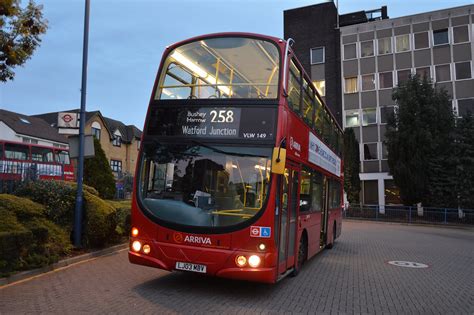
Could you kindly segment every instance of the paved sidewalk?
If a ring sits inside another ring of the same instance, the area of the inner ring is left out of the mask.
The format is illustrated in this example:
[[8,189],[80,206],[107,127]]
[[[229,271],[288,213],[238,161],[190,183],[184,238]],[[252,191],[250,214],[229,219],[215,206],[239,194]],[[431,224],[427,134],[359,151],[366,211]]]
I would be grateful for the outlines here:
[[[270,313],[377,313],[404,314],[408,313],[427,314],[474,314],[474,230],[347,221],[343,224],[343,234],[333,249],[325,251],[308,262],[298,277],[285,279],[276,285],[266,285],[204,277],[186,273],[170,273],[155,269],[129,264],[124,251],[44,275],[29,281],[0,288],[0,313],[129,313],[186,313],[204,314],[213,313],[239,314]],[[410,261],[428,264],[430,268],[420,269],[404,268],[387,264],[391,260]]]

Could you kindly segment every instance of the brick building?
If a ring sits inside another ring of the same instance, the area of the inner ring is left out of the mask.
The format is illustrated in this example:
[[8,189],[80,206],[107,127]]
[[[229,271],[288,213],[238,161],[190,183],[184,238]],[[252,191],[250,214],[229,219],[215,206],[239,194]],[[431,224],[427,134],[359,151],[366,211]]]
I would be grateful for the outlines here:
[[[85,134],[93,135],[99,140],[109,162],[112,170],[116,177],[121,177],[124,173],[134,175],[139,151],[142,132],[135,125],[126,125],[122,122],[104,116],[98,111],[86,112]],[[35,115],[35,117],[41,118],[48,122],[52,127],[57,127],[58,112],[52,112],[43,114]],[[79,110],[68,110],[67,112],[79,112]]]

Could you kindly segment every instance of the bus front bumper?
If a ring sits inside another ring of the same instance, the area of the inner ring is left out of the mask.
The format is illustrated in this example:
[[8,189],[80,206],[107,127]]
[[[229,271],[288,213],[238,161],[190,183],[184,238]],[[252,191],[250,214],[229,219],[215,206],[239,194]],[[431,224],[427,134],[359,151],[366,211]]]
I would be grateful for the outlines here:
[[[206,275],[214,276],[231,279],[267,283],[276,283],[276,267],[249,268],[229,267],[225,266],[219,269],[209,268]],[[129,261],[134,264],[142,265],[161,269],[169,271],[175,271],[175,261],[164,261],[155,257],[132,251],[128,252]]]

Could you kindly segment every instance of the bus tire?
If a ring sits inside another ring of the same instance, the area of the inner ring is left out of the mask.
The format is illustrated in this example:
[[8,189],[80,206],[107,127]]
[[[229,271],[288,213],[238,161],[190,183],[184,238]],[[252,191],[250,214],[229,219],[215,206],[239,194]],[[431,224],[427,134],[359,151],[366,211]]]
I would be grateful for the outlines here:
[[333,231],[332,235],[331,242],[326,245],[327,250],[328,249],[332,249],[334,245],[336,236],[336,224],[334,221],[333,227]]
[[307,258],[307,238],[305,233],[303,233],[300,240],[298,250],[297,261],[291,275],[293,277],[297,276],[302,268],[302,267],[305,262]]

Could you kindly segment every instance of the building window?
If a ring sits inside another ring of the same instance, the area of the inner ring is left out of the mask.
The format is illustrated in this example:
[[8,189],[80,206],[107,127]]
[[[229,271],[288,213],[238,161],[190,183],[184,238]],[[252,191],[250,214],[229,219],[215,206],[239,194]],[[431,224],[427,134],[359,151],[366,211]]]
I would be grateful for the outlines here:
[[383,124],[385,124],[387,123],[389,118],[394,115],[394,106],[386,106],[384,107],[380,107],[380,116],[381,120],[379,121]]
[[385,194],[385,205],[399,205],[403,204],[400,198],[400,191],[398,187],[395,184],[393,180],[384,180]]
[[382,143],[382,159],[385,160],[388,158],[388,152],[387,147],[385,143]]
[[317,64],[324,63],[325,61],[325,52],[324,47],[319,47],[317,48],[312,48],[310,51],[311,64]]
[[375,83],[374,74],[370,74],[368,75],[363,75],[362,78],[362,91],[370,90],[374,90],[375,88]]
[[357,111],[346,111],[346,126],[344,127],[356,127],[360,125],[359,115],[359,111],[355,110]]
[[137,144],[137,150],[140,150],[141,142],[142,141],[138,139],[136,140]]
[[378,205],[378,181],[376,180],[367,180],[362,182],[363,184],[363,203],[367,205]]
[[465,116],[470,112],[473,116],[474,114],[474,98],[469,98],[471,99],[459,99],[457,100],[458,104],[458,115],[459,117],[463,117]]
[[25,143],[38,144],[38,140],[27,137],[22,137],[22,142]]
[[100,140],[101,130],[102,129],[98,129],[93,127],[91,128],[92,132],[92,135],[98,140]]
[[399,70],[401,71],[397,71],[397,81],[399,85],[402,84],[408,80],[411,74],[411,70]]
[[373,109],[363,109],[362,112],[363,118],[362,125],[365,126],[378,123],[377,122],[376,115],[376,108],[371,108]]
[[117,135],[114,135],[113,142],[113,146],[115,146],[120,147],[122,142],[122,137]]
[[350,44],[344,45],[344,60],[353,59],[357,58],[356,48],[356,44],[354,43],[352,44]]
[[362,42],[360,43],[361,57],[366,57],[373,56],[374,54],[374,48],[373,41],[365,41],[367,42]]
[[448,29],[443,29],[441,30],[437,30],[433,31],[433,44],[434,46],[438,45],[449,44],[449,40]]
[[454,43],[460,43],[469,41],[469,35],[468,26],[466,25],[462,25],[464,26],[454,27],[453,30]]
[[101,132],[101,126],[97,121],[93,121],[95,122],[92,122],[91,129],[92,134],[96,139],[100,140]]
[[378,143],[365,143],[364,145],[363,143],[364,149],[364,160],[376,160],[378,159],[377,144]]
[[422,67],[420,68],[416,68],[416,75],[417,75],[422,79],[426,78],[429,79],[431,78],[430,67]]
[[448,64],[444,65],[442,65],[436,66],[435,70],[436,80],[438,82],[449,81],[451,80],[450,69],[450,65]]
[[357,81],[357,77],[351,77],[349,78],[345,78],[345,93],[354,93],[358,92]]
[[455,66],[456,80],[467,79],[471,78],[471,64],[468,60],[468,62],[464,62],[456,63]]
[[415,49],[419,49],[428,48],[429,46],[429,39],[428,32],[421,32],[423,33],[418,33],[414,34]]
[[389,36],[388,38],[384,38],[378,39],[378,53],[379,55],[388,54],[392,52],[392,48],[391,39]]
[[402,52],[410,50],[410,45],[409,34],[404,34],[406,35],[401,35],[396,37],[396,52]]
[[388,88],[392,88],[393,86],[393,76],[392,72],[385,72],[383,73],[379,73],[379,88],[381,89]]
[[313,81],[313,84],[316,89],[320,95],[321,96],[325,96],[325,80],[316,80],[318,81]]
[[111,160],[110,163],[111,168],[113,172],[117,172],[118,173],[122,171],[122,161],[116,160]]

